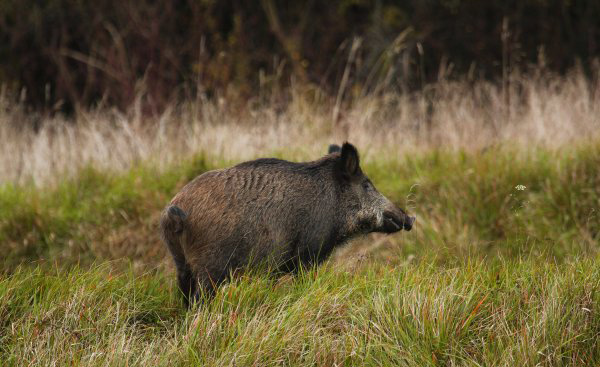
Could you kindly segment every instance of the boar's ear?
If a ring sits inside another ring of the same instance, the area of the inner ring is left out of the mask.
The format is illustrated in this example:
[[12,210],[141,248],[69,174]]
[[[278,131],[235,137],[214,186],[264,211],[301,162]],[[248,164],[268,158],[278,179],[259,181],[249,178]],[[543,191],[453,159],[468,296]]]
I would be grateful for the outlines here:
[[358,151],[352,144],[345,142],[341,149],[341,155],[339,163],[339,168],[341,171],[343,177],[348,178],[352,177],[360,173],[359,158]]
[[340,146],[336,144],[330,144],[328,148],[328,154],[331,154],[336,152],[340,152],[341,150]]

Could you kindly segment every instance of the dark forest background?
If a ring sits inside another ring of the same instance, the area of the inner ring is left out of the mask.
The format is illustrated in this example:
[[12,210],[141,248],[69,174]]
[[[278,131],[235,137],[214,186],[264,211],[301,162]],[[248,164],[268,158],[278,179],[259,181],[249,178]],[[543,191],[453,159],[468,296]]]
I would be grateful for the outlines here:
[[290,84],[314,86],[333,96],[343,82],[365,93],[390,88],[414,90],[440,79],[484,79],[501,82],[511,73],[542,69],[562,74],[575,67],[591,72],[600,54],[600,0],[518,0],[506,1],[462,0],[384,0],[290,1],[268,0],[257,1],[129,0],[1,0],[0,5],[0,83],[7,92],[33,110],[69,112],[81,107],[107,106],[125,108],[141,96],[151,111],[158,111],[176,101],[201,95],[209,98],[219,95],[246,100],[253,98],[259,90],[282,90]]

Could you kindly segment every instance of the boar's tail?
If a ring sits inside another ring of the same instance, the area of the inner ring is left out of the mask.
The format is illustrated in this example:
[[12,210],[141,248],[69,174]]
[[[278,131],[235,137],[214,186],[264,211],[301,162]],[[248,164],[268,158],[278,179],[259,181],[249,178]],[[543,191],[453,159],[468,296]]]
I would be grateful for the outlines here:
[[187,215],[182,209],[175,205],[171,205],[163,211],[160,222],[161,232],[163,240],[167,245],[173,257],[175,265],[177,269],[178,285],[184,296],[184,300],[187,306],[190,307],[190,297],[196,297],[197,292],[195,279],[189,264],[187,263],[181,242],[183,233],[187,223]]
[[160,223],[161,233],[163,240],[167,245],[174,259],[175,263],[178,268],[185,266],[186,262],[184,253],[180,242],[182,233],[186,224],[187,214],[182,209],[175,205],[171,205],[165,209],[161,217]]

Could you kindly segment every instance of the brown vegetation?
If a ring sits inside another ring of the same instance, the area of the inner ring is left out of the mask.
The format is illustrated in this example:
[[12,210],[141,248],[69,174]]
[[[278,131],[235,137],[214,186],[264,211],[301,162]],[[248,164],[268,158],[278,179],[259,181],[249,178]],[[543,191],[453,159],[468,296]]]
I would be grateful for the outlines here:
[[329,1],[302,1],[264,0],[252,2],[234,0],[210,1],[183,0],[99,1],[46,0],[42,1],[3,0],[0,5],[0,83],[30,107],[50,113],[57,111],[71,112],[97,105],[116,107],[124,111],[138,98],[147,114],[160,113],[174,101],[197,96],[227,96],[244,100],[253,98],[259,86],[288,86],[291,80],[318,86],[334,97],[341,84],[372,91],[384,86],[392,90],[412,90],[447,77],[458,78],[465,76],[498,81],[513,70],[529,70],[531,65],[541,64],[553,71],[563,73],[579,63],[588,71],[600,55],[600,6],[597,0],[560,1],[521,0],[503,1],[391,1],[387,0],[369,1],[341,0]]
[[[589,139],[598,135],[600,120],[600,83],[598,79],[588,79],[582,72],[574,71],[564,77],[543,74],[527,77],[512,75],[508,90],[487,82],[440,82],[417,93],[393,93],[373,96],[347,91],[349,102],[342,102],[319,94],[317,90],[300,88],[291,90],[291,101],[283,106],[274,100],[238,107],[225,101],[199,100],[172,106],[155,118],[145,117],[138,104],[134,105],[124,114],[111,109],[82,111],[71,121],[58,116],[45,118],[30,113],[0,96],[0,181],[21,183],[33,181],[38,185],[56,182],[74,174],[84,167],[92,166],[102,170],[125,170],[141,162],[148,162],[160,169],[198,153],[214,160],[239,161],[263,156],[284,154],[287,159],[313,159],[324,154],[329,143],[350,140],[363,150],[367,162],[375,155],[391,159],[403,156],[407,152],[427,150],[433,147],[470,150],[481,149],[500,143],[528,146],[541,145],[552,148],[580,139]],[[38,129],[33,129],[31,121],[37,121]],[[341,111],[335,119],[335,111]]]

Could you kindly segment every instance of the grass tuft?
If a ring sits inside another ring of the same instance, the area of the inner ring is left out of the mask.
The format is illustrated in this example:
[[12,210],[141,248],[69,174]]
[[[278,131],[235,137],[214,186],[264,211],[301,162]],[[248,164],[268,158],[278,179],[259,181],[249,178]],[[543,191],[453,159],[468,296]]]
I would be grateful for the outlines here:
[[221,288],[213,301],[186,312],[182,307],[173,281],[161,272],[149,272],[136,276],[133,271],[116,273],[106,264],[84,269],[57,270],[53,273],[22,268],[0,279],[0,314],[3,321],[0,331],[0,358],[8,365],[197,365],[212,366],[349,365],[380,366],[467,365],[522,366],[594,365],[600,361],[600,320],[596,315],[600,292],[600,273],[594,259],[567,262],[559,265],[526,259],[491,263],[470,260],[459,267],[438,267],[425,264],[390,266],[373,263],[354,272],[343,271],[330,265],[304,272],[296,277],[282,281],[258,275],[242,276]]

